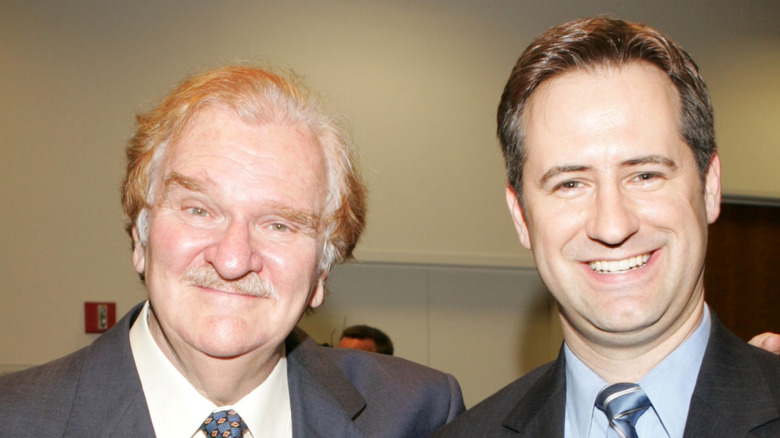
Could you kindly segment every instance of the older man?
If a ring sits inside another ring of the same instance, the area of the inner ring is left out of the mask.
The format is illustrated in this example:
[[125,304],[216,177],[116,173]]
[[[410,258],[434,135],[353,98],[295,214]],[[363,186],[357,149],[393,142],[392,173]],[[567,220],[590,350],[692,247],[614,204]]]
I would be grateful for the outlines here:
[[703,278],[708,226],[719,216],[721,162],[715,148],[712,109],[708,91],[689,55],[661,34],[645,25],[604,18],[579,20],[554,27],[536,39],[521,56],[508,81],[499,108],[499,134],[510,180],[505,194],[522,245],[533,251],[538,271],[558,304],[565,342],[557,361],[539,368],[495,394],[446,427],[441,437],[705,437],[780,436],[780,358],[747,345],[728,332],[705,304]]
[[325,282],[332,264],[348,258],[364,226],[364,189],[352,162],[348,138],[297,83],[265,69],[232,67],[209,71],[186,80],[149,113],[138,117],[138,129],[127,149],[128,164],[122,199],[133,243],[132,263],[147,287],[149,300],[136,307],[116,326],[85,349],[51,363],[0,380],[0,428],[2,436],[53,436],[189,437],[212,436],[334,437],[426,437],[464,409],[458,384],[451,376],[395,358],[318,346],[295,326],[306,309],[318,307],[324,299]]

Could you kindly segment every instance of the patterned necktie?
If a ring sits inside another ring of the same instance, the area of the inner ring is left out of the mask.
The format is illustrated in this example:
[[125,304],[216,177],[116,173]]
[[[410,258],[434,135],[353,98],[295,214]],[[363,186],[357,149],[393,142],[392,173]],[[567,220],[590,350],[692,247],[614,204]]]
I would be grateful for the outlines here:
[[635,425],[640,416],[651,406],[651,403],[646,395],[639,385],[632,383],[616,383],[605,388],[600,392],[596,399],[596,406],[606,414],[611,428],[622,438],[638,438],[635,428]]
[[232,410],[226,410],[214,412],[205,420],[200,429],[206,432],[206,436],[213,438],[219,437],[224,438],[242,438],[247,427],[236,411]]

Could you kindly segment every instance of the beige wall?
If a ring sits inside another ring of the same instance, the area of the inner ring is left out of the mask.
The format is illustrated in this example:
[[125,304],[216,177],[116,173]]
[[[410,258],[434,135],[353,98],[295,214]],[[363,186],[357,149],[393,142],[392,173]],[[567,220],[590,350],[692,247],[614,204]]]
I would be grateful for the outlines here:
[[[83,301],[116,301],[120,315],[145,296],[133,271],[117,196],[123,168],[123,146],[132,131],[134,112],[148,107],[186,74],[206,67],[238,60],[266,61],[292,67],[351,120],[371,194],[368,230],[357,254],[369,262],[459,266],[506,267],[531,265],[530,255],[520,249],[503,203],[504,172],[494,136],[494,112],[502,86],[516,57],[533,36],[553,24],[570,18],[607,12],[649,22],[674,37],[693,53],[710,83],[714,97],[726,192],[780,197],[780,190],[773,177],[780,163],[780,74],[780,3],[774,0],[681,2],[499,0],[484,3],[461,0],[413,1],[287,1],[283,2],[191,0],[187,2],[127,1],[0,1],[0,196],[3,214],[0,232],[3,316],[0,320],[0,364],[11,366],[40,363],[89,343],[95,337],[83,333]],[[452,289],[453,310],[475,327],[489,326],[494,317],[473,308],[474,290]],[[425,355],[416,352],[411,357],[436,366],[455,369],[459,356],[429,347]],[[443,345],[468,345],[464,333],[442,329]],[[510,293],[484,299],[509,301],[518,298]],[[513,356],[511,352],[495,361],[504,367]],[[369,306],[377,291],[362,290]],[[478,370],[473,370],[474,387],[481,387]],[[468,276],[471,268],[456,269]]]

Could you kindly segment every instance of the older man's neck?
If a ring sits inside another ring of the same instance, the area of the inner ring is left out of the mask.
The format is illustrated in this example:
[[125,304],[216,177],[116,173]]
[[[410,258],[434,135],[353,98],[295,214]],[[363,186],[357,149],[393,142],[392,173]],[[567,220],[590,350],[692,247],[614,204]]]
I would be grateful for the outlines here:
[[[166,338],[154,317],[150,317],[149,326],[152,336],[166,357],[197,391],[218,406],[234,404],[264,382],[275,368],[284,353],[284,345],[272,346],[257,349],[245,354],[230,358],[222,358],[211,356],[187,346],[186,343]],[[180,345],[175,349],[172,344]]]
[[265,381],[274,369],[283,353],[279,351],[264,357],[257,357],[261,355],[257,352],[230,359],[222,359],[210,357],[202,357],[198,360],[187,364],[181,363],[176,366],[182,373],[199,392],[218,406],[235,404]]

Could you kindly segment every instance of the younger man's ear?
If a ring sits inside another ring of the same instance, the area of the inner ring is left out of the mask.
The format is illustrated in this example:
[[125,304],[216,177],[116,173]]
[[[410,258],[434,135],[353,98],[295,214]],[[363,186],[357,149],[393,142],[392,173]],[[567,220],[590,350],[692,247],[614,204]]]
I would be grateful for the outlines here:
[[506,201],[511,215],[521,244],[528,250],[532,250],[532,248],[528,230],[528,225],[522,207],[514,190],[509,184],[507,184],[506,191]]
[[707,215],[708,224],[714,223],[718,217],[720,212],[721,196],[721,163],[717,151],[713,156],[708,167],[704,182],[705,184],[705,204]]

